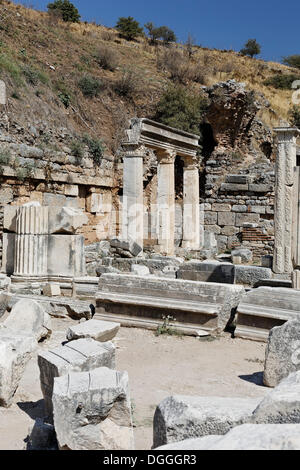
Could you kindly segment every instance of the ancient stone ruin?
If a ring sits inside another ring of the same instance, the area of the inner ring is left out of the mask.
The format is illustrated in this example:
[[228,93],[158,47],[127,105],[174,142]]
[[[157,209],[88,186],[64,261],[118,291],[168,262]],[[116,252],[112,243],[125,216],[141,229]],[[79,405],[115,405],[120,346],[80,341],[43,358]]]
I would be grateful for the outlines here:
[[[35,170],[20,183],[12,166],[4,166],[1,173],[0,218],[2,245],[2,269],[0,279],[0,428],[2,416],[9,421],[8,411],[17,415],[29,407],[31,388],[37,387],[39,411],[25,433],[22,419],[20,427],[28,449],[109,450],[131,450],[142,447],[140,428],[153,430],[153,439],[148,437],[147,448],[174,450],[199,449],[300,448],[300,349],[299,153],[297,145],[299,130],[286,126],[274,128],[274,138],[255,120],[263,139],[261,164],[253,161],[246,167],[237,165],[237,156],[224,153],[226,144],[240,149],[249,121],[234,122],[235,132],[219,119],[219,106],[226,108],[230,119],[237,105],[236,96],[245,104],[246,91],[243,85],[230,81],[212,87],[208,92],[213,97],[222,88],[227,103],[212,102],[204,128],[201,148],[199,136],[144,118],[132,118],[116,156],[105,155],[97,168],[86,155],[79,171],[72,156],[53,151],[49,160],[50,176],[43,165],[43,153],[33,145],[21,143],[6,130],[0,134],[0,142],[25,161],[32,160]],[[232,365],[220,381],[209,376],[201,392],[190,393],[188,371],[199,364],[209,355],[211,361],[219,346],[225,359],[228,343],[234,351]],[[148,367],[161,375],[157,390],[145,385]],[[196,359],[181,367],[182,352],[195,348]],[[148,392],[151,396],[151,405],[135,407],[135,401]],[[160,360],[173,348],[168,370],[160,371]],[[5,83],[0,81],[0,106],[6,103]],[[264,372],[252,370],[253,376],[246,375],[251,364],[263,364]],[[245,358],[243,354],[251,348],[264,357]],[[234,368],[240,355],[244,358],[238,378]],[[212,393],[216,383],[225,383],[224,393]],[[138,350],[127,352],[138,336],[141,342]],[[248,117],[252,124],[257,110],[254,102]],[[231,383],[235,379],[237,392],[232,394]],[[137,382],[146,389],[136,394]],[[276,151],[276,163],[271,158],[273,147]],[[160,359],[154,359],[157,347]],[[253,151],[251,138],[248,147]]]

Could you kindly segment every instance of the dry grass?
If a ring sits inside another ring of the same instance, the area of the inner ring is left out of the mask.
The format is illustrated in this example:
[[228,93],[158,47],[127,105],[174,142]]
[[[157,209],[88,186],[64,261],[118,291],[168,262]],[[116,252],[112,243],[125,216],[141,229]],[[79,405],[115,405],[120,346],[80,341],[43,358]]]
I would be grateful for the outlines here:
[[[276,125],[282,117],[286,119],[291,103],[292,91],[278,90],[263,85],[264,81],[275,73],[291,73],[296,71],[284,65],[248,58],[232,51],[211,50],[194,46],[192,57],[189,61],[183,47],[178,45],[171,52],[161,45],[153,46],[144,38],[129,42],[119,37],[114,29],[89,23],[67,24],[44,13],[3,1],[0,4],[0,24],[4,12],[7,18],[9,29],[0,31],[0,72],[8,84],[9,97],[17,90],[20,100],[9,98],[9,106],[17,118],[25,123],[29,120],[47,119],[51,125],[73,128],[79,134],[88,131],[98,137],[104,137],[108,147],[114,147],[114,137],[118,132],[116,115],[118,111],[123,117],[150,115],[163,90],[169,81],[173,79],[176,69],[183,71],[182,82],[189,86],[199,87],[230,79],[245,82],[248,88],[264,94],[270,105],[270,109],[264,108],[260,113],[260,118],[268,125]],[[129,67],[134,70],[135,76],[142,76],[142,93],[130,93],[130,99],[120,93],[114,92],[124,77],[124,73]],[[99,95],[92,100],[84,97],[78,91],[78,79],[87,74],[91,75],[107,85]],[[48,76],[47,82],[32,86],[25,82],[22,70],[24,65]],[[170,53],[177,56],[176,68],[169,62],[167,67],[157,65],[157,56],[167,58]],[[57,96],[64,92],[71,98],[71,107],[65,108]],[[99,51],[106,54],[108,65],[99,67]],[[4,67],[1,68],[1,58],[10,61],[14,75]],[[19,79],[19,85],[15,82]]]

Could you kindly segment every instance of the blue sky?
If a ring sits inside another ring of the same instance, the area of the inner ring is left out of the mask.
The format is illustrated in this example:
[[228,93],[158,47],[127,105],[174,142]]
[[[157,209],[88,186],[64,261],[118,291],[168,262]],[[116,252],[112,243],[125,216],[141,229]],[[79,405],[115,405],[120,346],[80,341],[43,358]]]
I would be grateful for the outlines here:
[[[255,37],[262,46],[261,57],[267,60],[273,60],[280,61],[283,56],[300,53],[299,29],[300,15],[300,0],[252,0],[245,2],[238,0],[217,1],[213,0],[109,0],[72,0],[80,11],[83,20],[92,21],[109,26],[114,26],[119,16],[132,16],[143,25],[148,21],[152,21],[156,25],[166,25],[175,31],[179,41],[185,42],[188,34],[191,33],[197,44],[211,48],[240,50],[247,39]],[[45,10],[50,0],[23,0],[21,3],[37,9]]]

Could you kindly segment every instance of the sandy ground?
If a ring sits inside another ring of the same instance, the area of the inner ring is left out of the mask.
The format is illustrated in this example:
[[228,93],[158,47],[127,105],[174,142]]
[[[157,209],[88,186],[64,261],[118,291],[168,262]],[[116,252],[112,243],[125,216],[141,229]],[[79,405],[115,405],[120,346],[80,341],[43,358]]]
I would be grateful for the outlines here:
[[[262,385],[262,375],[265,344],[257,342],[238,339],[233,339],[228,335],[213,341],[189,337],[161,336],[156,337],[153,332],[134,328],[121,328],[115,340],[117,351],[117,370],[127,370],[129,375],[132,403],[133,401],[136,449],[150,449],[152,444],[152,424],[155,408],[160,401],[171,394],[214,396],[258,397],[267,393],[268,389]],[[0,408],[0,449],[26,449],[26,438],[35,418],[43,416],[43,401],[39,383],[39,371],[35,355],[27,365],[25,373],[15,396],[13,405],[8,409]],[[50,349],[58,345],[65,340],[65,333],[68,325],[77,323],[71,320],[53,320],[53,333],[50,339],[40,344],[39,348]]]

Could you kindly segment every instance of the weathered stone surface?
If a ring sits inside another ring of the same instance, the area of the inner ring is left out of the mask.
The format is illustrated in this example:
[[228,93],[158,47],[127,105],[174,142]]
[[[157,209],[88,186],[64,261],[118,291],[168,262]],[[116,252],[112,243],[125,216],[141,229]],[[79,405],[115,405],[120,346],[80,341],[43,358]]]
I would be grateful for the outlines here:
[[60,284],[49,283],[43,287],[43,295],[50,297],[55,296],[61,296]]
[[118,323],[92,319],[74,326],[68,328],[66,336],[69,341],[75,340],[81,338],[91,338],[97,341],[104,342],[112,340],[116,335],[120,327],[120,323]]
[[272,328],[269,334],[266,350],[266,354],[264,372],[264,384],[271,387],[276,386],[280,381],[291,373],[300,370],[300,314],[298,319],[287,321],[284,325]]
[[62,233],[67,234],[75,234],[77,229],[88,223],[88,219],[87,215],[80,210],[75,208],[69,207],[65,207],[49,206],[49,233],[52,234]]
[[29,335],[34,337],[38,341],[43,338],[48,337],[51,333],[51,320],[49,316],[45,311],[42,306],[33,300],[29,299],[21,299],[13,307],[8,317],[0,326],[0,334],[2,330],[15,333],[13,334]]
[[83,450],[132,450],[134,446],[131,412],[131,407],[128,388],[128,372],[119,372],[104,368],[99,368],[88,372],[72,373],[55,379],[53,393],[54,424],[60,449]]
[[33,352],[37,348],[37,343],[34,336],[24,335],[18,334],[14,331],[2,328],[0,331],[0,406],[8,407],[11,403],[16,390],[22,377],[27,363],[31,357]]
[[[255,410],[252,417],[251,421],[255,423],[262,423],[267,424],[271,423],[276,424],[300,423],[300,370],[291,374],[280,382],[272,391],[268,393]],[[300,348],[299,346],[298,355],[300,358]]]
[[159,319],[169,311],[176,312],[176,317],[179,327],[181,322],[187,322],[196,324],[203,329],[222,331],[232,317],[232,313],[238,304],[245,292],[242,286],[204,282],[198,282],[179,279],[172,279],[157,277],[144,277],[121,274],[103,274],[99,280],[99,289],[96,296],[96,305],[98,309],[123,315],[127,313],[131,314],[136,311],[135,317],[139,318],[139,312],[133,309],[143,309],[142,321],[149,317]]
[[234,266],[230,263],[221,263],[218,261],[207,261],[203,262],[191,262],[185,263],[178,268],[177,275],[177,279],[183,279],[196,281],[213,282],[233,284],[235,275],[235,270]]
[[236,216],[236,226],[241,227],[246,223],[258,223],[260,218],[259,214],[253,213],[237,213]]
[[126,255],[126,252],[127,253],[129,257],[134,257],[138,255],[142,250],[142,247],[135,242],[131,240],[130,241],[118,239],[114,239],[110,241],[111,248],[112,247],[117,249],[115,250],[120,250],[121,255]]
[[248,183],[250,178],[249,175],[244,175],[240,174],[236,175],[232,174],[226,176],[226,183],[244,184],[246,184]]
[[252,260],[252,252],[250,249],[240,248],[238,249],[232,250],[231,255],[234,256],[240,256],[242,261],[243,262],[247,262]]
[[218,215],[218,225],[223,226],[231,226],[235,225],[235,220],[236,214],[232,212],[226,211],[222,212],[219,212]]
[[69,235],[53,234],[48,236],[48,265],[47,267],[48,275],[55,276],[78,277],[86,275],[86,269],[84,251],[84,237],[80,235]]
[[272,279],[272,269],[256,266],[248,266],[240,265],[236,266],[235,273],[235,284],[242,284],[252,286],[258,281],[262,279]]
[[209,435],[199,438],[188,439],[181,441],[167,444],[159,447],[154,450],[175,450],[173,451],[180,450],[205,450],[211,445],[215,443],[223,437],[219,435]]
[[236,336],[261,340],[266,341],[269,335],[269,331],[275,326],[281,326],[285,321],[299,318],[300,304],[300,291],[293,289],[274,287],[258,287],[248,292],[239,304],[237,310],[237,326],[235,332]]
[[212,434],[225,434],[233,427],[248,421],[259,401],[258,399],[231,398],[211,397],[191,397],[178,395],[169,397],[163,400],[156,409],[154,419],[153,448],[166,444],[191,438],[200,437]]
[[71,372],[78,372],[87,371],[101,367],[115,368],[115,348],[112,342],[101,343],[97,342],[90,338],[77,340],[58,347],[53,350],[40,352],[38,356],[38,363],[40,371],[40,376],[41,388],[45,402],[45,411],[48,416],[52,416],[52,398],[54,378],[65,375]]
[[0,289],[7,289],[9,285],[10,287],[11,281],[10,277],[9,277],[4,274],[0,274]]
[[219,440],[207,446],[209,450],[300,450],[300,424],[284,424],[280,425],[274,424],[244,424],[240,426],[237,426]]
[[150,271],[148,267],[143,265],[138,264],[134,264],[132,265],[131,266],[131,272],[136,275],[142,276],[146,276],[150,274]]

